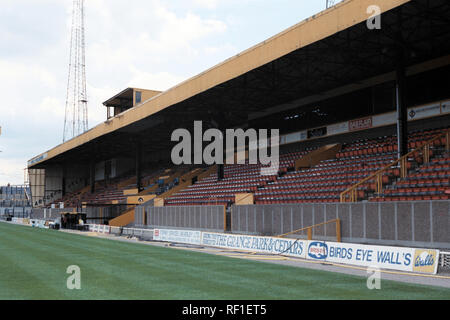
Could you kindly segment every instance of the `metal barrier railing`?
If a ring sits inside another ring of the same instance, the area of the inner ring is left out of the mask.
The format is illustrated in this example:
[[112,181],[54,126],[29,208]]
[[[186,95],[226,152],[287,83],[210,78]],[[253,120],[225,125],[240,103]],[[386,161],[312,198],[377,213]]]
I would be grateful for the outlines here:
[[429,163],[430,159],[430,147],[436,143],[442,144],[442,139],[446,138],[444,143],[446,151],[450,151],[450,130],[448,130],[430,140],[419,147],[372,174],[346,190],[340,194],[340,202],[357,202],[359,198],[357,189],[371,182],[375,181],[375,193],[379,194],[383,194],[383,176],[394,168],[399,169],[400,178],[405,178],[408,174],[408,159],[421,153],[423,163]]
[[283,237],[301,232],[306,230],[307,232],[307,238],[308,240],[312,240],[312,233],[313,229],[322,226],[333,223],[336,223],[336,238],[337,242],[341,242],[341,223],[340,219],[335,219],[327,221],[321,223],[306,227],[301,228],[287,233],[282,234],[276,237]]
[[441,271],[445,270],[446,271],[450,270],[450,252],[447,252],[441,251],[439,255],[439,267],[441,270]]

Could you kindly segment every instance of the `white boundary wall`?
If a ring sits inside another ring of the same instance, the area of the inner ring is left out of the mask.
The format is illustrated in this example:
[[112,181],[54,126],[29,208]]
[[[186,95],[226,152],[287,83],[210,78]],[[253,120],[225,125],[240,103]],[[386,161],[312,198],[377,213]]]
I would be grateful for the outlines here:
[[370,245],[342,243],[323,241],[314,241],[290,239],[273,237],[242,235],[195,231],[160,229],[154,229],[154,240],[159,241],[193,244],[252,252],[292,256],[305,259],[365,267],[374,267],[402,271],[422,273],[436,274],[439,260],[439,250]]
[[102,233],[109,234],[111,231],[111,227],[106,225],[90,224],[89,225],[89,231],[98,233]]

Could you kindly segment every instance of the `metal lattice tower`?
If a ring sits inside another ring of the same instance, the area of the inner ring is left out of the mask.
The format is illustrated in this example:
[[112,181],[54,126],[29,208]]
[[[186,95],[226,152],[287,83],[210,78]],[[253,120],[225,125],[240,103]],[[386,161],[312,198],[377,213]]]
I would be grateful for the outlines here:
[[326,0],[326,7],[327,9],[331,7],[335,4],[336,1],[334,0]]
[[85,61],[85,39],[84,16],[84,0],[73,0],[72,22],[70,48],[70,56],[66,98],[64,127],[63,138],[63,142],[68,140],[88,130],[88,118],[87,97],[86,84]]

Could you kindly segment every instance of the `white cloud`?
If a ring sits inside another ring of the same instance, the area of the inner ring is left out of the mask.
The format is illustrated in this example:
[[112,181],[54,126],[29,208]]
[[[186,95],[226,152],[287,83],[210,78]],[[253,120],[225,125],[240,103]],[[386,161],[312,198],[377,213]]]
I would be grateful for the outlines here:
[[217,7],[220,1],[218,0],[194,0],[194,4],[199,5],[197,6],[204,7],[209,9],[213,9]]
[[224,54],[228,57],[229,57],[238,53],[238,49],[234,46],[230,44],[227,44],[229,43],[218,46],[208,46],[204,47],[203,52],[206,55],[211,55]]
[[43,67],[38,65],[31,65],[9,61],[4,60],[0,59],[0,80],[3,85],[9,86],[13,83],[19,84],[23,80],[30,79],[27,81],[35,83],[36,79],[38,84],[50,88],[55,88],[57,81],[53,74],[49,71]]
[[22,162],[22,159],[14,158],[5,159],[0,157],[0,180],[3,186],[9,183],[13,185],[14,184],[22,184],[24,180],[24,171],[26,164]]
[[214,19],[203,19],[199,16],[188,12],[185,17],[179,17],[162,6],[155,10],[157,17],[165,23],[165,27],[159,35],[159,41],[163,43],[170,48],[175,48],[178,46],[188,45],[193,41],[217,33],[226,32],[226,24],[220,20]]
[[[104,17],[100,17],[89,30],[95,30],[98,40],[88,46],[87,51],[87,60],[90,72],[108,74],[108,79],[124,76],[124,72],[129,72],[131,66],[147,71],[151,70],[152,73],[163,72],[174,73],[167,70],[165,66],[173,67],[175,61],[182,68],[184,64],[192,64],[192,59],[198,59],[202,45],[198,41],[205,38],[219,35],[227,30],[227,24],[217,19],[206,19],[189,12],[181,16],[170,11],[160,3],[155,0],[151,11],[141,18],[142,12],[133,13],[134,20],[129,23],[113,24],[109,17],[114,13],[104,13]],[[142,20],[141,28],[132,28],[136,22]],[[179,77],[178,73],[173,75]]]
[[88,106],[89,126],[90,128],[97,124],[102,122],[106,120],[106,107],[102,103],[111,97],[118,93],[119,90],[110,86],[101,87],[93,86],[89,83],[87,84],[88,100]]
[[[106,120],[106,109],[101,103],[128,86],[164,91],[203,70],[188,70],[203,61],[201,55],[205,52],[221,57],[220,51],[208,50],[201,40],[223,34],[227,29],[227,24],[216,18],[203,17],[190,11],[180,12],[171,11],[166,2],[155,0],[135,0],[132,6],[120,0],[86,0],[86,48],[88,105],[90,128]],[[0,36],[8,43],[0,53],[0,92],[3,102],[0,106],[1,117],[0,124],[3,128],[3,133],[0,137],[1,163],[0,184],[23,182],[23,169],[30,158],[61,143],[65,109],[72,2],[56,0],[18,0],[2,3],[4,12],[17,18],[0,22]],[[59,17],[41,26],[34,26],[33,10],[40,10],[43,5],[46,10],[58,10]],[[16,19],[21,25],[13,26]],[[30,5],[30,10],[23,10]],[[54,28],[59,23],[60,28]]]
[[37,116],[44,114],[49,115],[58,119],[63,118],[65,114],[65,110],[64,108],[65,106],[63,100],[59,99],[55,97],[50,97],[48,96],[43,98],[43,99],[37,108],[34,108],[28,112],[30,115]]
[[132,79],[128,82],[127,87],[144,88],[152,90],[163,91],[168,89],[180,83],[186,79],[184,77],[178,76],[165,72],[152,73],[143,71],[133,67],[132,70]]

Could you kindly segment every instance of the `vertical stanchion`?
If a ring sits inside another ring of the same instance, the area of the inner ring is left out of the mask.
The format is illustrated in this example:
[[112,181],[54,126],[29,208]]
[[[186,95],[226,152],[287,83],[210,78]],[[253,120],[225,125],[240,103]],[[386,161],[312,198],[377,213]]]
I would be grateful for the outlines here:
[[381,176],[379,173],[376,177],[376,193],[379,194],[380,194],[380,179],[381,181],[380,176]]
[[337,242],[341,243],[341,228],[340,219],[336,219],[336,234]]
[[[224,206],[224,231],[226,232],[228,228],[227,227],[226,211],[226,206]],[[231,230],[231,214],[230,216],[230,232]]]
[[406,158],[402,158],[400,162],[401,166],[401,178],[405,178],[407,175],[407,160]]
[[450,152],[450,131],[447,131],[446,136],[446,151],[449,152]]
[[424,158],[423,161],[425,164],[429,163],[429,158],[430,154],[429,153],[430,149],[430,145],[428,144],[427,143],[424,147],[424,151],[423,154]]
[[312,240],[312,229],[310,226],[307,230],[307,234],[308,240]]

